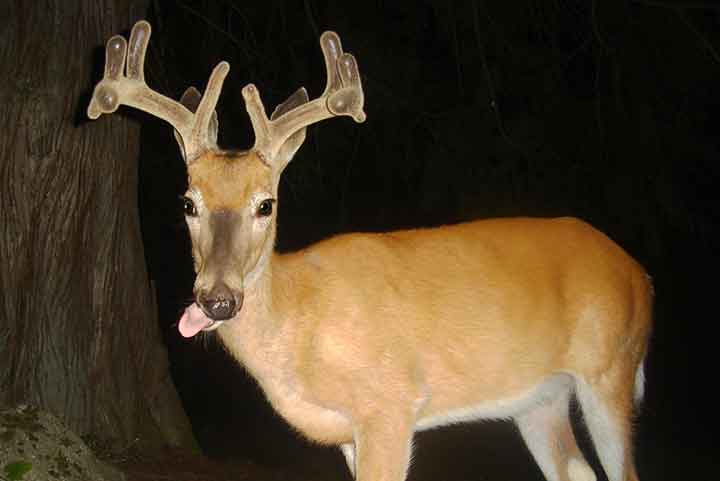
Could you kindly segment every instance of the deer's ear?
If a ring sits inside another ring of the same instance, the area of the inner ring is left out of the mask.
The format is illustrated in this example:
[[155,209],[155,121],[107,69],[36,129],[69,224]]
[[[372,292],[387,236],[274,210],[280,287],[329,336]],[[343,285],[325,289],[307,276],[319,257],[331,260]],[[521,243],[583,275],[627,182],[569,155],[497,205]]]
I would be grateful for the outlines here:
[[[297,151],[303,143],[306,137],[306,132],[307,128],[303,127],[290,136],[283,144],[278,152],[276,157],[273,161],[273,165],[281,172],[294,156]],[[308,95],[305,88],[301,87],[296,91],[287,99],[276,107],[269,120],[274,120],[280,117],[284,114],[309,101]]]
[[[182,105],[193,113],[195,113],[201,101],[202,96],[198,90],[194,87],[189,87],[183,94],[180,100]],[[219,125],[217,113],[214,109],[208,127],[208,145],[213,146],[217,146],[217,140]],[[182,138],[177,130],[173,129],[174,136],[179,146],[183,158],[187,161],[184,144]]]

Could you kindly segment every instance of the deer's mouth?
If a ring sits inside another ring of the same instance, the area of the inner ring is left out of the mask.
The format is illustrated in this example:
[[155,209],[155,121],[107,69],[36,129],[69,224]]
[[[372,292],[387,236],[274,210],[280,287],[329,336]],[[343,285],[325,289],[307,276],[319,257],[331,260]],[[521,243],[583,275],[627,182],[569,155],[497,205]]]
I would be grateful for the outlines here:
[[206,315],[204,311],[199,307],[197,303],[194,303],[186,308],[182,316],[179,321],[178,326],[179,331],[183,337],[189,338],[194,336],[201,331],[211,331],[216,329],[223,324],[224,320],[215,320]]

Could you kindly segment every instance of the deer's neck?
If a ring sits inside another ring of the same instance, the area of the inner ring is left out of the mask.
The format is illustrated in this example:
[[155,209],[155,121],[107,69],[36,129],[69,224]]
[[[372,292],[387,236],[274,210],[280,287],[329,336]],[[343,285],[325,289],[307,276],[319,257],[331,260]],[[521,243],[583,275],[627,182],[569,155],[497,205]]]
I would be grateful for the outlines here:
[[297,330],[293,320],[295,316],[288,309],[292,304],[286,301],[293,288],[293,282],[284,269],[281,256],[273,252],[268,256],[265,267],[252,284],[245,289],[243,305],[238,315],[218,329],[218,334],[230,353],[256,377],[262,377],[263,371],[271,366],[280,367],[290,362],[292,340],[295,336]]

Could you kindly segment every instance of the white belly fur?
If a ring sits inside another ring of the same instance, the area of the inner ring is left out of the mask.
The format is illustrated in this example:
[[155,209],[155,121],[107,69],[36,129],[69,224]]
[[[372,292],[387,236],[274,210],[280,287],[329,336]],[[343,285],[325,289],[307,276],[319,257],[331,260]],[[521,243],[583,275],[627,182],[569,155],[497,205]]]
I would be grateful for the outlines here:
[[415,425],[415,430],[420,431],[448,425],[472,421],[494,419],[511,419],[537,406],[553,399],[559,394],[572,389],[574,385],[574,376],[563,373],[551,376],[521,395],[510,398],[483,402],[470,406],[451,410],[443,413],[420,418]]

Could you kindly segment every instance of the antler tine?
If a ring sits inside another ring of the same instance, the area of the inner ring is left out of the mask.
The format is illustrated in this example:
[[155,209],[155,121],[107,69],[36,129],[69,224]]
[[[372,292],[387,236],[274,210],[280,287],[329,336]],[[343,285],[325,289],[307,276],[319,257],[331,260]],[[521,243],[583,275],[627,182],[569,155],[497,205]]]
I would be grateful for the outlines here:
[[206,150],[215,146],[210,145],[208,134],[209,125],[225,78],[229,70],[228,62],[220,62],[212,72],[205,92],[197,110],[194,114],[180,103],[149,88],[144,80],[144,62],[151,31],[151,25],[145,20],[136,23],[133,27],[128,45],[122,36],[117,35],[108,40],[106,47],[106,61],[103,79],[96,86],[87,111],[88,118],[97,119],[101,114],[115,112],[120,105],[126,105],[146,112],[171,124],[181,137],[186,161],[190,161]]
[[273,131],[271,122],[268,118],[257,87],[252,83],[245,86],[242,90],[242,94],[246,105],[246,109],[250,118],[255,137],[255,142],[254,149],[264,155],[267,161],[271,160],[274,156],[269,156],[270,145],[273,138]]
[[274,120],[268,119],[257,88],[251,83],[242,90],[255,135],[254,149],[264,157],[270,163],[285,141],[297,131],[316,122],[336,116],[349,116],[359,123],[364,122],[366,118],[363,108],[364,98],[358,66],[353,56],[343,52],[339,36],[335,32],[327,31],[321,35],[320,42],[326,64],[327,78],[325,91],[320,97],[297,107]]
[[229,63],[224,61],[215,66],[212,72],[205,90],[194,116],[195,120],[194,126],[190,135],[189,144],[197,146],[202,146],[206,144],[208,139],[208,129],[216,107],[222,88],[223,83],[229,71]]
[[147,22],[138,22],[132,27],[129,43],[129,50],[127,54],[127,60],[126,73],[128,78],[145,83],[144,74],[144,62],[148,44],[151,33],[151,25]]

